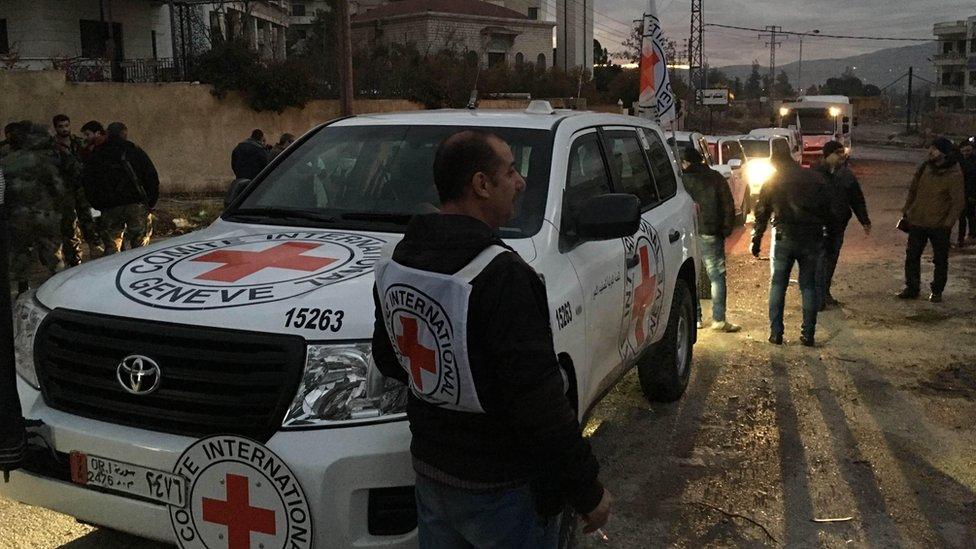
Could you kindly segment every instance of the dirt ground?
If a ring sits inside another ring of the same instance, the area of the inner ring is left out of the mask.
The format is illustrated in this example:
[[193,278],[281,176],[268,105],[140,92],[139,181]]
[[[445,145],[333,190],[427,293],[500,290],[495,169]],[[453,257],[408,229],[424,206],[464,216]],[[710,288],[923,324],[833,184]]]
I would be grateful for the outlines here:
[[[894,229],[913,165],[863,160],[855,166],[864,186],[875,229],[869,237],[852,221],[833,292],[844,306],[821,314],[816,348],[800,347],[798,289],[792,284],[788,296],[786,346],[768,345],[766,302],[769,262],[749,256],[747,232],[740,231],[729,241],[730,319],[745,327],[736,335],[702,334],[696,346],[693,377],[685,398],[672,405],[648,404],[641,395],[635,374],[628,374],[595,410],[586,430],[602,466],[602,478],[615,497],[614,514],[606,530],[608,542],[584,536],[583,547],[960,547],[976,547],[976,278],[976,248],[953,254],[945,303],[903,302],[892,297],[901,287],[905,236]],[[69,517],[0,499],[0,547],[134,548],[163,546],[114,532],[78,524]],[[923,261],[923,278],[931,279],[931,265]]]

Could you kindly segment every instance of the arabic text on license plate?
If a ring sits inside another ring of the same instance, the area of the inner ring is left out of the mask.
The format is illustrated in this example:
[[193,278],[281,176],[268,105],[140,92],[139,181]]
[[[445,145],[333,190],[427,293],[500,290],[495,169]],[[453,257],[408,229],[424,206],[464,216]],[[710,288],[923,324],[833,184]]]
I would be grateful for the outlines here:
[[108,490],[181,507],[185,507],[186,480],[183,476],[173,474],[98,456],[90,455],[79,452],[70,452],[71,480],[78,484],[103,488]]

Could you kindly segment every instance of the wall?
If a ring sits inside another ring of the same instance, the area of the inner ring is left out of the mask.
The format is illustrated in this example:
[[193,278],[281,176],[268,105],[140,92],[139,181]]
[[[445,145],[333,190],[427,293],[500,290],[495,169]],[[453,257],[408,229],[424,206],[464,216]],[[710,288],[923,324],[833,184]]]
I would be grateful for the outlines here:
[[[269,142],[276,142],[281,133],[289,132],[299,136],[315,126],[339,116],[338,101],[313,101],[303,109],[288,109],[280,115],[272,112],[254,112],[238,94],[229,94],[224,100],[214,97],[209,86],[184,83],[159,84],[87,83],[68,83],[59,71],[0,71],[0,124],[26,119],[49,125],[53,114],[62,113],[70,116],[75,133],[88,120],[98,120],[105,125],[113,121],[122,121],[128,126],[130,139],[145,149],[157,166],[164,191],[200,191],[222,189],[233,177],[230,167],[230,152],[256,128],[263,129]],[[354,106],[357,113],[417,110],[422,106],[408,101],[356,101]]]
[[[7,18],[8,38],[11,51],[19,53],[21,60],[20,66],[34,68],[50,68],[50,58],[76,57],[81,55],[80,20],[100,20],[99,0],[0,0],[0,18]],[[156,31],[158,58],[172,57],[169,15],[165,4],[146,1],[115,1],[105,3],[112,7],[111,19],[122,25],[123,48],[125,59],[152,59],[151,31]]]

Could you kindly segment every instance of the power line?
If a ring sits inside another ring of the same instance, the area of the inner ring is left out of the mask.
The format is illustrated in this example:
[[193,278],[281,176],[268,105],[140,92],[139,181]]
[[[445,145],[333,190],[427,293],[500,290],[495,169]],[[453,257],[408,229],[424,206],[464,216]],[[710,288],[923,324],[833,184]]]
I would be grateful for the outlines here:
[[772,106],[775,94],[776,76],[776,61],[775,54],[776,50],[788,37],[780,39],[777,37],[783,35],[782,27],[778,26],[766,26],[764,30],[759,36],[759,40],[766,40],[766,45],[770,47],[770,69],[769,102]]
[[[798,36],[813,36],[823,38],[845,39],[858,40],[895,41],[929,42],[934,40],[934,38],[913,38],[881,37],[857,36],[823,34],[806,32],[786,31],[779,30],[778,34]],[[768,32],[768,27],[764,29],[708,23],[704,26],[755,32]]]

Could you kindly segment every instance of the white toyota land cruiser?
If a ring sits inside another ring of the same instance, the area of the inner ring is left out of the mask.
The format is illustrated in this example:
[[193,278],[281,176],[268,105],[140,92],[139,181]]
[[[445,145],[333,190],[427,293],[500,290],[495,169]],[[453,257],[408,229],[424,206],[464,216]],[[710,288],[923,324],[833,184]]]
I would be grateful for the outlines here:
[[646,119],[550,109],[543,101],[524,111],[438,111],[358,116],[334,121],[313,129],[248,184],[240,186],[226,212],[207,229],[95,261],[61,273],[19,301],[16,311],[18,387],[26,417],[39,420],[28,464],[0,485],[4,496],[72,515],[83,521],[193,548],[415,547],[416,519],[404,387],[379,375],[371,362],[373,264],[399,239],[411,215],[438,207],[430,166],[439,141],[462,128],[482,128],[508,141],[527,184],[516,217],[500,234],[543,278],[548,288],[555,347],[565,368],[568,393],[582,418],[629,368],[636,366],[647,398],[676,401],[687,387],[695,338],[696,222],[694,203],[681,186],[678,167],[660,129]]

